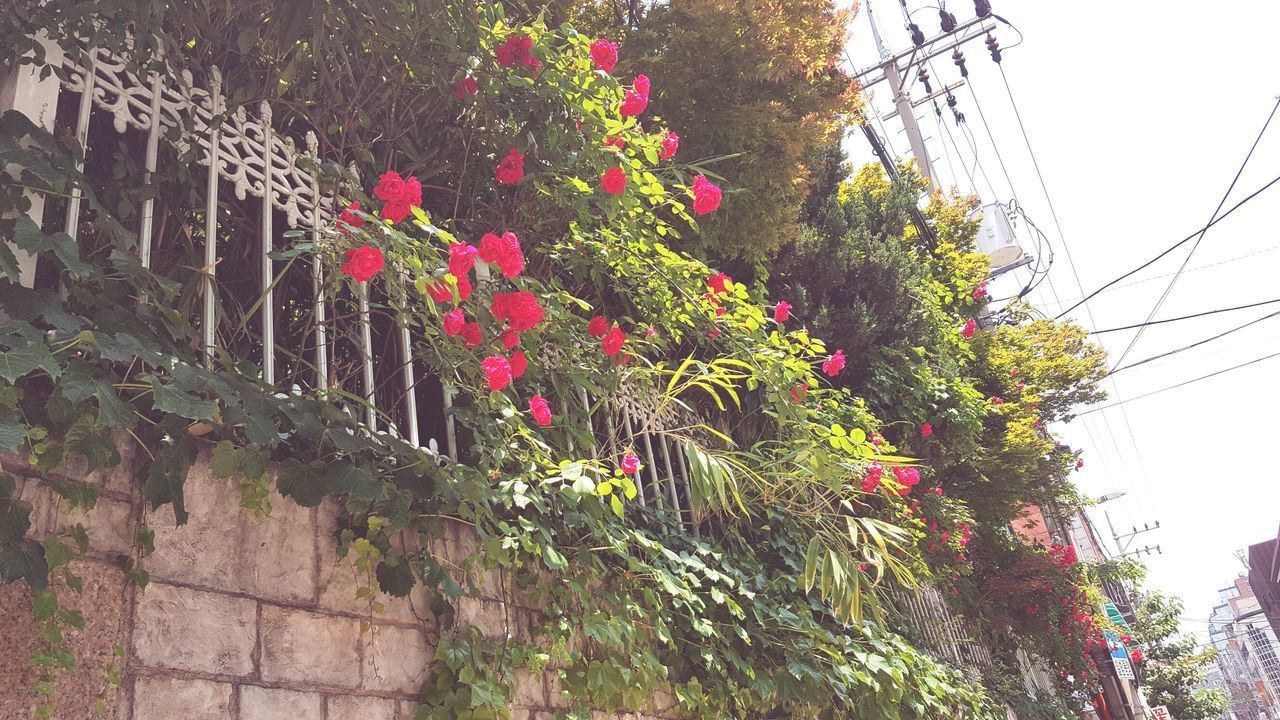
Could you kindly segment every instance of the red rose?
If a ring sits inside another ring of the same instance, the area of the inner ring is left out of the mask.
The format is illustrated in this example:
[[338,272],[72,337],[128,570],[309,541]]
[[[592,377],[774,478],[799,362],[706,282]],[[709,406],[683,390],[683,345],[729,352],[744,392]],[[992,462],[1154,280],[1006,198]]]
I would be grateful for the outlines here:
[[528,365],[527,356],[521,351],[516,351],[510,356],[509,363],[511,369],[511,373],[514,378],[519,378],[524,375]]
[[975,299],[980,299],[987,296],[989,291],[988,291],[986,279],[979,282],[979,283],[972,292],[972,297]]
[[532,293],[527,291],[520,291],[513,293],[496,293],[491,308],[491,313],[495,319],[508,321],[511,329],[517,332],[523,332],[531,329],[544,319],[545,310],[538,303],[536,296]]
[[874,461],[867,467],[867,474],[864,479],[861,487],[863,492],[868,493],[874,492],[879,485],[882,478],[883,468],[878,462]]
[[902,487],[899,491],[899,496],[905,496],[911,492],[912,488],[920,482],[920,475],[918,470],[914,467],[894,466],[892,469],[894,476]]
[[512,381],[511,367],[507,359],[500,356],[491,356],[482,361],[481,366],[491,391],[499,391],[507,387]]
[[538,426],[546,426],[550,424],[552,420],[552,415],[548,402],[540,395],[535,395],[530,399],[529,404],[530,411],[534,418]]
[[345,254],[345,260],[341,267],[341,271],[359,282],[367,282],[383,268],[384,264],[383,253],[378,249],[366,244],[354,249],[346,249]]
[[474,265],[475,257],[478,251],[475,247],[464,243],[455,243],[450,246],[450,254],[448,264],[449,272],[460,280],[468,275]]
[[620,150],[624,148],[626,144],[626,140],[624,138],[616,136],[606,136],[601,143],[605,147],[614,147]]
[[373,190],[375,196],[380,199],[387,202],[396,201],[402,197],[405,191],[406,184],[401,175],[397,172],[393,170],[389,170],[380,177],[378,185],[375,186]]
[[790,391],[790,396],[793,403],[798,404],[802,403],[809,388],[808,384],[803,384],[798,387],[793,387]]
[[620,468],[624,474],[633,475],[639,472],[641,465],[639,457],[632,452],[628,452],[624,456],[621,462]]
[[499,340],[505,349],[510,350],[516,347],[519,342],[519,335],[514,329],[508,329],[500,335]]
[[479,249],[479,257],[486,262],[497,266],[506,278],[510,279],[520,274],[524,268],[524,258],[518,238],[514,233],[506,232],[500,237],[489,232],[483,236]]
[[495,178],[497,182],[507,185],[517,184],[524,176],[524,170],[523,166],[525,155],[518,152],[515,147],[510,147],[507,156],[502,158],[495,169]]
[[460,308],[456,308],[444,314],[443,324],[443,328],[447,336],[455,336],[461,333],[466,324],[465,316],[463,312]]
[[619,328],[615,326],[609,330],[602,340],[602,348],[605,355],[610,357],[618,354],[621,350],[627,338],[624,332]]
[[605,193],[614,195],[621,194],[625,189],[627,181],[626,175],[621,167],[612,167],[605,172],[601,177],[601,186]]
[[604,38],[594,41],[590,47],[590,55],[596,69],[606,73],[611,73],[616,65],[618,58],[618,44]]
[[470,77],[464,77],[454,83],[453,87],[456,100],[463,101],[475,95],[478,90],[477,84],[474,78]]
[[661,146],[658,154],[661,159],[666,160],[670,159],[675,156],[678,150],[680,137],[674,132],[668,132],[661,142]]
[[411,207],[421,207],[421,185],[415,176],[403,181],[398,172],[389,170],[380,177],[379,183],[374,189],[375,196],[385,201],[380,215],[395,224],[401,222],[411,214]]
[[646,100],[649,98],[651,85],[650,80],[645,74],[638,74],[633,82],[633,87],[635,91],[643,96]]
[[833,378],[839,375],[846,365],[846,359],[842,350],[837,350],[836,353],[823,363],[822,368],[824,373]]
[[473,321],[466,324],[462,330],[461,334],[465,348],[470,349],[477,347],[483,342],[483,336],[481,328],[477,322]]
[[637,92],[626,92],[619,111],[621,116],[625,118],[638,116],[646,110],[648,102],[648,97]]
[[447,302],[453,299],[453,292],[447,282],[440,280],[427,283],[425,287],[429,295],[434,302]]
[[363,224],[364,220],[361,216],[355,214],[361,207],[359,202],[351,202],[340,214],[336,226],[340,233],[345,235],[350,233],[351,230],[360,228]]
[[719,208],[722,196],[721,188],[711,183],[704,175],[699,175],[695,178],[692,188],[694,199],[694,210],[696,215],[704,215],[714,211]]
[[532,68],[539,67],[541,63],[532,55],[533,40],[530,36],[522,34],[510,36],[496,52],[496,60],[500,66],[508,68],[517,65]]
[[976,329],[976,321],[972,319],[967,320],[960,333],[964,338],[971,338],[974,336]]
[[707,286],[713,295],[725,294],[729,293],[728,284],[733,282],[732,277],[722,272],[719,272],[710,276],[706,282]]
[[921,437],[930,437],[933,433],[933,428],[931,424],[926,422],[921,425],[919,430]]
[[790,316],[790,312],[792,308],[791,304],[785,301],[781,301],[775,306],[774,313],[774,321],[780,324],[788,321]]
[[609,330],[609,323],[603,316],[594,316],[589,322],[587,326],[587,331],[592,338],[603,338]]
[[459,300],[465,302],[473,290],[472,285],[467,275],[464,275],[456,278],[457,287]]

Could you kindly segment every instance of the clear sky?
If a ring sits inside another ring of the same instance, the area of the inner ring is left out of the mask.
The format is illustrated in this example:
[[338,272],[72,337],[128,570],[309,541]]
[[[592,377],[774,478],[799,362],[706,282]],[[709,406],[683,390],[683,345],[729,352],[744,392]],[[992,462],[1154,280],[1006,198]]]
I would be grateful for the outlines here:
[[[917,110],[942,185],[969,191],[968,165],[984,202],[1017,199],[1054,248],[1055,264],[1029,299],[1049,315],[1153,256],[1207,223],[1280,94],[1280,62],[1274,34],[1280,25],[1280,3],[1238,0],[1145,2],[1046,2],[1042,0],[992,0],[993,10],[1017,26],[1026,41],[1004,52],[1003,66],[1061,223],[1061,238],[1030,159],[1003,81],[980,39],[964,47],[971,84],[955,91],[988,182],[975,167],[970,143],[942,110],[957,145],[935,122],[929,105]],[[1103,533],[1109,535],[1104,510],[1119,531],[1159,520],[1162,529],[1139,536],[1133,545],[1160,544],[1164,555],[1147,557],[1150,584],[1181,597],[1186,605],[1184,629],[1202,634],[1217,591],[1244,569],[1232,552],[1274,536],[1280,523],[1280,489],[1270,452],[1280,444],[1275,417],[1280,394],[1280,357],[1054,427],[1070,445],[1084,448],[1085,468],[1074,477],[1088,495],[1126,490],[1128,495],[1090,511]],[[1280,298],[1280,233],[1275,220],[1280,204],[1280,183],[1207,232],[1156,319]],[[1106,386],[1113,403],[1280,351],[1280,315],[1193,350],[1118,373]],[[1144,322],[1190,248],[1190,243],[1071,314],[1092,330]],[[1149,327],[1125,362],[1161,354],[1279,310],[1278,305]],[[1278,114],[1238,183],[1226,208],[1280,174],[1280,119]],[[888,47],[910,48],[899,0],[871,0],[871,9]],[[865,0],[853,27],[849,56],[861,68],[878,60]],[[906,0],[928,37],[940,31],[934,0]],[[933,61],[933,89],[960,79],[948,56]],[[1115,362],[1135,335],[1129,331],[1098,335]],[[883,122],[896,153],[910,154],[900,121]],[[874,160],[859,134],[846,143],[855,163]],[[952,0],[946,6],[962,22],[975,16],[972,1]],[[977,97],[1013,184],[1006,180],[970,89]],[[884,84],[873,87],[873,106],[883,114],[893,108]],[[1005,49],[1017,42],[1018,33],[1001,24],[995,34]],[[1019,289],[1004,281],[993,288],[997,297]],[[913,97],[925,94],[916,81]]]

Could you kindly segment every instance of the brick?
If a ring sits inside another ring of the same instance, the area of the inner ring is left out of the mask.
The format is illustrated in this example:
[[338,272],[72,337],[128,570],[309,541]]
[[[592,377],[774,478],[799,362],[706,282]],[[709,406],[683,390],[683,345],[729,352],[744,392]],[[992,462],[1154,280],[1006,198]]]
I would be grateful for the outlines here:
[[153,511],[150,524],[156,531],[156,552],[144,562],[155,579],[180,581],[225,590],[244,592],[268,600],[306,602],[314,600],[316,590],[315,535],[311,511],[272,491],[272,515],[262,518],[240,507],[241,494],[238,480],[213,478],[208,457],[202,456],[192,469],[185,485],[185,506],[191,517],[185,525],[175,527],[172,506],[166,505]]
[[231,684],[192,679],[161,677],[142,677],[137,680],[134,687],[134,699],[133,720],[232,720],[231,707],[232,688]]
[[[54,716],[61,720],[103,720],[94,710],[98,695],[105,690],[105,718],[115,717],[117,708],[127,704],[118,688],[108,687],[104,681],[109,664],[121,669],[122,661],[114,655],[113,647],[127,645],[127,599],[132,587],[119,566],[94,560],[75,560],[69,568],[83,580],[83,592],[78,594],[55,583],[63,609],[80,611],[86,623],[84,631],[68,631],[67,644],[76,660],[75,672],[58,674],[55,695],[58,705]],[[31,690],[36,678],[36,669],[28,660],[39,644],[40,626],[32,617],[32,593],[25,582],[0,582],[0,660],[0,718],[28,719],[32,717],[36,702]]]
[[280,689],[272,689],[246,685],[240,687],[239,720],[322,720],[322,698],[319,694]]
[[[327,699],[327,720],[396,720],[397,701],[390,699],[354,696],[332,696]],[[402,716],[402,720],[411,720],[412,715]]]
[[398,720],[415,720],[416,713],[419,708],[419,703],[412,701],[400,701],[399,706],[399,713]]
[[106,497],[99,497],[94,508],[88,511],[78,508],[73,508],[47,483],[30,480],[22,486],[20,498],[32,505],[31,526],[27,534],[29,538],[40,539],[47,534],[62,534],[78,524],[85,526],[90,542],[90,551],[105,554],[129,554],[133,543],[132,508],[128,502]]
[[368,689],[404,693],[416,693],[426,677],[435,649],[422,630],[389,625],[374,625],[365,638],[364,656],[363,687]]
[[[356,571],[350,558],[342,559],[337,556],[337,538],[339,523],[340,506],[331,500],[326,500],[317,511],[317,525],[320,568],[318,579],[320,606],[325,609],[364,615],[372,614],[370,599],[357,597],[357,591],[363,587],[373,587],[375,582],[372,573],[361,574]],[[397,598],[378,592],[373,600],[382,606],[381,612],[372,615],[376,618],[418,625],[426,623],[434,624],[434,618],[429,610],[429,590],[424,586],[417,583],[407,598]]]
[[485,637],[491,640],[500,641],[507,638],[507,620],[504,606],[501,602],[489,600],[483,600],[471,597],[463,597],[458,600],[456,611],[456,625],[462,629],[469,626],[478,628]]
[[324,615],[303,610],[292,610],[264,604],[261,619],[261,677],[268,682],[291,682],[330,687],[354,688],[360,686],[360,662],[358,652],[360,637],[359,621],[352,618]]
[[190,589],[154,582],[138,595],[135,617],[134,646],[137,659],[145,666],[231,675],[248,676],[254,671],[252,655],[256,639],[256,602],[249,599]]
[[546,691],[542,674],[535,674],[523,669],[517,669],[514,675],[513,684],[513,703],[520,706],[543,707],[547,705]]
[[572,699],[567,693],[562,690],[561,680],[558,672],[549,672],[546,677],[548,701],[548,705],[553,708],[562,709],[568,708],[571,704]]

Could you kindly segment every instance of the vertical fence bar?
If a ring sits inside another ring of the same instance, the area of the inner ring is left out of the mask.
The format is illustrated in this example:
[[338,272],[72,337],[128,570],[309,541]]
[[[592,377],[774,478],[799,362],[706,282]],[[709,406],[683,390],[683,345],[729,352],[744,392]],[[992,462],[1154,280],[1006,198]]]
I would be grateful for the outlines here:
[[660,435],[658,438],[658,443],[660,447],[665,467],[668,484],[668,493],[671,506],[678,514],[681,508],[679,504],[674,472],[668,440],[664,437]]
[[[87,139],[89,122],[93,103],[93,94],[96,83],[96,65],[97,49],[91,49],[88,54],[82,93],[79,102],[75,132],[75,139],[79,146],[79,155],[76,162],[76,171],[83,172],[87,153]],[[72,186],[66,213],[65,232],[75,241],[78,237],[78,226],[80,213],[82,194],[78,187]]]
[[[318,177],[319,173],[318,139],[314,131],[307,131],[306,140],[308,153],[314,161],[316,169],[311,176],[312,197],[314,201],[314,206],[311,237],[314,246],[312,268],[313,292],[313,309],[315,320],[315,326],[317,389],[322,390],[327,389],[328,373],[326,306],[323,291],[323,268],[319,249],[321,228],[321,200]],[[335,199],[335,217],[337,216]]]
[[597,444],[595,440],[595,433],[589,398],[585,387],[579,389],[581,403],[586,419],[587,427],[592,440],[590,447],[591,455],[593,459],[598,459],[598,455]]
[[260,119],[262,126],[263,158],[263,183],[260,262],[263,297],[260,310],[261,315],[263,356],[262,361],[264,383],[275,385],[274,339],[275,335],[274,316],[274,279],[273,262],[269,254],[273,251],[273,177],[274,149],[273,120],[270,105],[264,100],[260,105]]
[[698,536],[699,534],[695,513],[690,474],[686,457],[683,449],[678,442],[673,441],[675,444],[675,455],[686,493],[687,511],[689,518],[689,523],[695,535]]
[[204,271],[205,277],[205,289],[202,318],[202,340],[207,363],[212,361],[214,353],[215,333],[217,241],[217,218],[220,152],[220,116],[222,112],[221,81],[220,73],[215,66],[210,73],[210,92],[209,160],[206,214]]
[[408,441],[416,448],[419,444],[419,433],[417,413],[415,375],[412,364],[411,336],[407,325],[402,323],[400,327],[402,374],[405,388],[404,395]]
[[[163,125],[161,113],[161,103],[163,91],[163,75],[157,70],[152,76],[152,95],[150,107],[151,122],[148,133],[144,159],[144,182],[150,184],[157,169],[159,140]],[[152,194],[143,201],[140,213],[139,238],[139,257],[142,267],[150,269],[151,265],[152,239],[155,205],[155,198]]]
[[367,282],[360,282],[359,287],[359,320],[361,328],[363,363],[363,376],[365,395],[368,406],[366,413],[367,423],[372,431],[376,431],[376,402],[370,315],[368,299],[369,286]]
[[651,483],[652,493],[656,506],[661,507],[664,503],[658,471],[657,464],[650,437],[649,432],[642,432],[641,435],[645,448],[646,457],[648,461],[649,473]]
[[[624,404],[621,409],[624,426],[630,444],[634,452],[635,440],[635,435],[629,411]],[[640,472],[633,477],[637,489],[638,497],[642,505],[647,505],[646,496]]]
[[442,387],[443,407],[445,411],[446,439],[446,446],[448,454],[452,460],[457,461],[458,457],[456,434],[455,420],[451,412],[453,406],[452,399],[447,387]]

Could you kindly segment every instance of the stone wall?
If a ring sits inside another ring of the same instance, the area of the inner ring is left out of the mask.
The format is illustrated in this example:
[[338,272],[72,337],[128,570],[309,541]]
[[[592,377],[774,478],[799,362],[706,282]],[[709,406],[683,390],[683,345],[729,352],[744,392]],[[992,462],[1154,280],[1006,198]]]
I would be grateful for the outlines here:
[[[472,594],[458,600],[454,627],[442,630],[429,610],[426,591],[420,587],[407,599],[376,598],[384,606],[376,613],[357,593],[369,584],[348,560],[338,561],[334,537],[340,515],[334,504],[308,509],[274,494],[269,518],[241,508],[238,480],[213,478],[207,456],[194,465],[186,485],[187,524],[175,527],[171,505],[149,513],[145,521],[155,532],[155,552],[142,562],[151,579],[144,591],[127,579],[120,558],[129,553],[137,525],[148,511],[140,497],[130,442],[120,443],[126,460],[117,468],[89,473],[64,468],[67,477],[99,483],[103,495],[90,513],[68,510],[49,486],[60,477],[36,475],[20,457],[0,456],[5,471],[17,478],[23,499],[34,504],[32,538],[83,522],[93,542],[89,554],[74,562],[73,571],[84,579],[84,593],[62,592],[68,607],[83,611],[87,627],[70,638],[77,668],[58,677],[56,719],[103,718],[135,720],[409,720],[441,632],[460,632],[473,625],[489,637],[527,639],[537,614],[517,597],[501,597],[503,585],[490,573],[474,578]],[[30,691],[35,673],[27,660],[38,643],[38,629],[31,617],[31,592],[25,583],[0,583],[0,720],[28,718],[37,703]],[[517,674],[512,719],[548,720],[568,703],[553,675]],[[435,553],[457,568],[479,551],[479,542],[463,525],[453,524]],[[107,683],[109,666],[123,673],[119,687]]]

